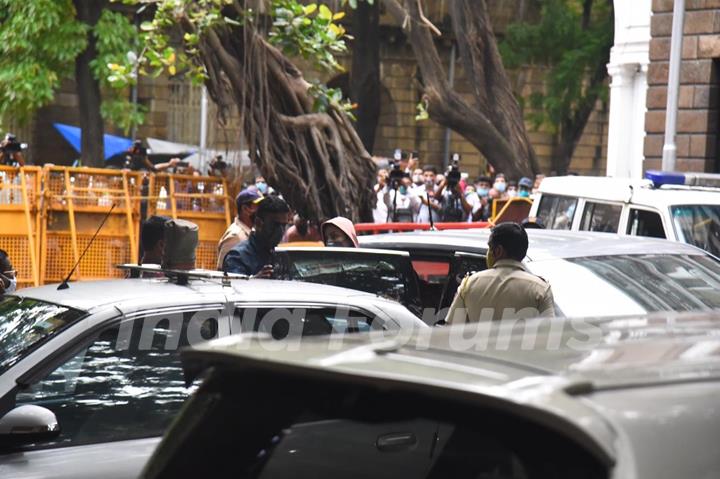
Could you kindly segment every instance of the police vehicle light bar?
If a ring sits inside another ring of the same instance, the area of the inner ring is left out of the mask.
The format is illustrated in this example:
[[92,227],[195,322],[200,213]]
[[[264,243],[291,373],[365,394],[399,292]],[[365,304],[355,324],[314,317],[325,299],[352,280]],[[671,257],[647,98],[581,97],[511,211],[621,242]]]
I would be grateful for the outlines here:
[[674,185],[704,187],[716,187],[720,188],[720,174],[696,173],[689,173],[671,172],[652,170],[648,170],[645,175],[645,178],[652,181],[654,186],[658,188],[665,185]]

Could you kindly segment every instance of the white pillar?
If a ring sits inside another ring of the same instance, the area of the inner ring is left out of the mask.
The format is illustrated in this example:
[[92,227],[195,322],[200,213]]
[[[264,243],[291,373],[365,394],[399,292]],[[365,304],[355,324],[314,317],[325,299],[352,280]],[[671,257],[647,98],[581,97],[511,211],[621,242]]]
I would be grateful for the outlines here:
[[608,139],[607,176],[622,177],[640,178],[642,174],[644,142],[647,83],[647,69],[649,62],[651,0],[615,0],[615,43],[611,50],[608,72],[611,78],[610,91],[610,111]]

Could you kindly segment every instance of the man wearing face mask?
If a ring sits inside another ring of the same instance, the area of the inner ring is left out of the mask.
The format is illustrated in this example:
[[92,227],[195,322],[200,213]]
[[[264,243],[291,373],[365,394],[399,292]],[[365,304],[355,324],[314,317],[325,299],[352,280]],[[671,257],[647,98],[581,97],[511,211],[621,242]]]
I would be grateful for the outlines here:
[[507,183],[505,175],[502,173],[498,173],[495,178],[495,183],[494,181],[493,187],[500,195],[499,199],[504,200],[508,199],[507,191]]
[[254,222],[254,216],[259,204],[264,197],[255,187],[251,186],[243,190],[237,195],[236,200],[237,215],[232,224],[228,227],[218,243],[218,256],[217,269],[221,270],[225,256],[231,249],[239,243],[248,239]]
[[527,177],[522,177],[518,183],[519,190],[517,196],[521,198],[530,198],[531,195],[531,191],[533,187],[533,181]]
[[255,216],[253,230],[247,240],[240,243],[230,250],[225,257],[222,270],[229,273],[236,273],[261,278],[271,278],[273,273],[272,262],[272,252],[282,239],[288,226],[289,214],[289,208],[286,202],[279,197],[267,196],[259,203]]
[[550,285],[543,279],[527,271],[522,263],[528,248],[528,236],[523,227],[515,223],[501,223],[493,228],[488,242],[487,261],[488,269],[466,277],[459,286],[454,300],[449,310],[446,322],[452,324],[495,320],[526,319],[540,316],[547,317],[554,317],[554,301]]
[[17,287],[16,271],[14,269],[10,260],[9,256],[6,251],[0,249],[0,295],[8,293],[12,293],[16,291]]
[[267,183],[263,176],[257,176],[255,179],[255,186],[259,192],[263,195],[272,195],[276,193]]
[[420,206],[420,200],[411,192],[412,183],[409,177],[404,177],[399,182],[396,189],[386,186],[384,192],[384,202],[388,209],[388,222],[413,222],[416,216]]

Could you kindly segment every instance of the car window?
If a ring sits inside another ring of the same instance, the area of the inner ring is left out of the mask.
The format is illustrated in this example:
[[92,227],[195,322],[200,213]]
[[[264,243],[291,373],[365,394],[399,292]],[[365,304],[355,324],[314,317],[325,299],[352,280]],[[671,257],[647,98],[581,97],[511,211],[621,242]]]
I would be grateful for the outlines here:
[[717,256],[720,256],[720,205],[680,205],[671,207],[672,220],[679,240],[699,247]]
[[[391,385],[373,386],[376,382],[362,376],[341,384],[318,374],[299,377],[281,373],[253,374],[245,369],[245,374],[217,371],[191,400],[162,444],[146,469],[148,479],[164,477],[321,478],[393,479],[398,478],[541,478],[545,479],[606,477],[601,465],[579,446],[553,429],[533,424],[516,414],[483,408],[481,401],[451,401],[446,390],[442,398]],[[357,367],[376,373],[358,357]],[[402,376],[402,368],[398,365],[397,374]]]
[[572,227],[573,220],[577,205],[578,199],[575,197],[552,195],[542,194],[538,211],[537,216],[548,229],[570,230]]
[[541,276],[550,283],[555,301],[566,316],[573,317],[641,314],[657,311],[676,311],[707,310],[720,308],[720,263],[708,256],[694,255],[647,254],[643,255],[615,255],[530,262],[526,265],[532,272]]
[[334,248],[292,249],[276,249],[275,256],[275,275],[277,279],[293,280],[337,286],[366,292],[397,301],[412,310],[419,310],[419,297],[417,277],[413,269],[408,255],[394,252],[390,253]]
[[367,332],[373,329],[383,329],[382,320],[376,320],[370,314],[346,307],[291,307],[261,308],[247,307],[239,303],[235,308],[231,332],[235,334],[252,331],[269,334],[275,339],[281,340],[290,337]]
[[635,236],[641,236],[661,238],[666,238],[666,236],[661,217],[659,213],[651,211],[636,209],[631,209],[626,233]]
[[178,352],[179,348],[217,337],[218,333],[218,314],[186,312],[165,314],[130,320],[103,330],[43,378],[15,396],[17,405],[33,404],[45,407],[55,413],[61,429],[61,435],[52,442],[33,446],[41,448],[87,444],[160,436],[193,388],[186,387]]
[[78,320],[86,314],[82,311],[38,300],[13,296],[0,297],[0,374],[12,366],[38,346],[49,339],[67,326]]
[[602,203],[586,202],[584,210],[580,230],[585,231],[606,232],[617,233],[622,209],[622,205],[617,205]]

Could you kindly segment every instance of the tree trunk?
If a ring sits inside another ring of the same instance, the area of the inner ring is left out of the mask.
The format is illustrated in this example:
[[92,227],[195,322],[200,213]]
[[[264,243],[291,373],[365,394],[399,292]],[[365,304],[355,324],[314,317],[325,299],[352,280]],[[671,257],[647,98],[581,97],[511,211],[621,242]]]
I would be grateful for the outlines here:
[[403,6],[396,0],[384,0],[388,10],[398,22],[402,24],[412,46],[422,74],[424,97],[428,104],[428,111],[432,119],[460,134],[474,145],[497,171],[513,177],[529,176],[538,170],[536,156],[527,136],[521,110],[512,92],[510,83],[503,66],[489,20],[485,0],[455,0],[449,4],[455,38],[457,42],[466,74],[473,81],[474,105],[468,104],[449,84],[430,30],[429,23],[422,14],[419,0],[404,0]]
[[[81,161],[83,166],[104,167],[104,123],[100,111],[102,101],[99,82],[94,76],[90,68],[90,62],[97,56],[96,43],[94,33],[90,30],[87,37],[88,41],[87,47],[76,59],[76,89],[78,96],[79,105],[80,127],[82,132],[81,147]],[[92,27],[96,25],[107,2],[103,0],[74,0],[78,20]]]
[[352,66],[350,74],[350,88],[352,101],[359,104],[355,113],[357,120],[355,125],[359,136],[368,152],[372,153],[374,145],[376,131],[380,115],[381,105],[380,60],[379,15],[379,3],[375,2],[371,5],[366,2],[360,2],[353,14],[353,32],[354,40],[352,50]]
[[[201,59],[208,72],[207,89],[223,116],[236,105],[241,113],[244,134],[252,160],[272,186],[281,193],[293,209],[307,219],[321,220],[340,215],[355,221],[371,221],[374,195],[372,189],[376,168],[346,114],[334,105],[324,112],[313,112],[314,99],[308,92],[309,85],[300,72],[282,53],[272,46],[252,27],[252,23],[246,22],[246,27],[219,25],[207,30],[202,34],[200,43]],[[240,17],[244,2],[235,2],[234,6],[226,8],[226,16]],[[194,33],[194,25],[186,18],[180,21],[185,32]]]

